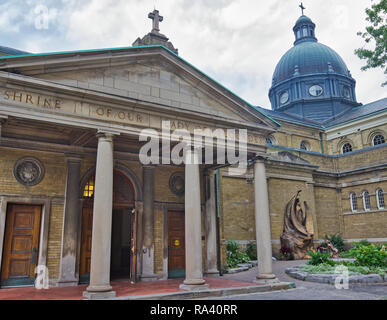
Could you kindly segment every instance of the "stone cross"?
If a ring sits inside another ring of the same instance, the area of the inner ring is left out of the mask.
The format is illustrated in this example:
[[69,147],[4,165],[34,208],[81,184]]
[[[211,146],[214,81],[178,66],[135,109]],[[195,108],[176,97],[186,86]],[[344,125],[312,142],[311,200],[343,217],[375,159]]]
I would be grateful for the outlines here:
[[163,17],[159,15],[159,11],[155,9],[154,11],[148,14],[148,18],[152,19],[153,21],[153,26],[152,31],[156,31],[156,32],[160,31],[159,26],[159,22],[161,22],[163,21]]
[[303,11],[307,8],[304,7],[302,1],[301,4],[298,6],[300,7],[302,11],[302,15],[304,15],[304,12]]

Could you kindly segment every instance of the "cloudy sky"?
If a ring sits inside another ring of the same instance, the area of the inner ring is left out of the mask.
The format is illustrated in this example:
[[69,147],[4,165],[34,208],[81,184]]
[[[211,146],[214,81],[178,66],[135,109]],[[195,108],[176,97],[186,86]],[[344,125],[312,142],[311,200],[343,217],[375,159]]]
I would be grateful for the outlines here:
[[[161,32],[169,37],[174,46],[178,48],[180,56],[252,104],[270,108],[268,94],[274,69],[281,56],[293,46],[294,37],[292,27],[301,13],[298,0],[115,0],[1,0],[0,5],[0,45],[12,47],[34,53],[130,46],[137,37],[141,37],[151,30],[151,22],[146,15],[156,7],[165,20],[160,24]],[[371,0],[303,0],[305,12],[316,24],[316,36],[320,42],[331,47],[341,55],[357,82],[357,97],[359,102],[366,103],[386,97],[386,88],[380,86],[385,80],[382,69],[370,70],[363,73],[360,69],[365,63],[352,53],[355,49],[363,46],[363,41],[356,33],[363,30],[366,25],[364,9],[371,5]]]

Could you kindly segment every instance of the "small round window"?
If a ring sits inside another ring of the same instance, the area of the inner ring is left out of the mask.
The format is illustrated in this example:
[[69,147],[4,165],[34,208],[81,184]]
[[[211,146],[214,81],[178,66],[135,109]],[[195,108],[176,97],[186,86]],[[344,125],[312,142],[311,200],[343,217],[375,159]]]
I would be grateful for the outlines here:
[[323,88],[321,86],[317,85],[314,85],[309,88],[309,94],[312,96],[316,97],[322,95],[323,91]]
[[289,99],[289,95],[287,91],[286,91],[282,93],[280,97],[280,102],[281,104],[285,104],[288,100]]

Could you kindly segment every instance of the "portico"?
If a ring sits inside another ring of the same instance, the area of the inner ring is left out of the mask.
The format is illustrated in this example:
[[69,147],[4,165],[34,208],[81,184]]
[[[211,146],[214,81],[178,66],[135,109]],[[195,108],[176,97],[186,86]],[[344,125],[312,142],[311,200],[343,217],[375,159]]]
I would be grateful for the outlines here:
[[[56,211],[50,223],[49,238],[46,244],[48,252],[47,263],[51,284],[61,286],[76,285],[82,279],[90,282],[83,296],[92,299],[115,297],[110,284],[113,250],[124,250],[119,255],[115,254],[114,263],[121,264],[117,259],[127,259],[132,281],[153,281],[167,278],[173,274],[172,270],[182,270],[185,278],[180,287],[185,290],[198,290],[208,288],[202,274],[215,274],[219,271],[217,235],[217,203],[221,200],[217,197],[214,173],[217,168],[227,168],[230,164],[227,157],[218,154],[219,140],[210,141],[216,131],[236,130],[236,146],[240,145],[238,129],[247,129],[245,145],[247,161],[265,156],[265,136],[276,129],[276,123],[181,59],[161,46],[78,52],[76,59],[72,53],[59,53],[53,56],[35,56],[3,59],[5,64],[0,73],[1,94],[0,113],[6,121],[2,125],[2,136],[0,147],[10,149],[9,156],[16,159],[25,154],[38,158],[46,168],[46,174],[41,183],[29,190],[25,197],[39,197],[48,180],[58,189],[49,200]],[[269,226],[266,180],[261,159],[255,173],[257,213],[257,247],[261,249],[259,278],[271,276],[270,232],[262,235]],[[196,129],[207,130],[201,138],[200,147],[194,139],[176,154],[183,160],[180,164],[164,161],[163,154],[174,155],[174,149],[184,140],[183,129],[192,139]],[[115,205],[126,218],[119,221],[130,221],[130,237],[112,238],[112,223],[116,214]],[[158,138],[159,154],[149,163],[141,163],[139,156],[141,148],[151,141],[152,135]],[[172,227],[179,215],[183,217],[185,226],[180,237]],[[213,163],[205,163],[205,156],[210,144],[215,157]],[[116,171],[126,182],[122,184],[116,183]],[[166,135],[163,126],[166,121],[171,131]],[[21,71],[19,75],[9,72],[15,68]],[[144,134],[143,129],[147,129],[146,139],[140,139]],[[124,185],[131,185],[129,193]],[[62,172],[55,178],[55,172]]]

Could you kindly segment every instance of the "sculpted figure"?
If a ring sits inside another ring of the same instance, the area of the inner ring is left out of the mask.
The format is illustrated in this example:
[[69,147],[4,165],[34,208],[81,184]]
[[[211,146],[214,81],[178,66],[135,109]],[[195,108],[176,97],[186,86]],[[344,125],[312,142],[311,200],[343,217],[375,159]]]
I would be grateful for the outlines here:
[[309,212],[309,208],[305,200],[304,202],[305,212],[303,210],[298,196],[301,191],[300,189],[290,200],[287,204],[285,208],[284,217],[284,222],[283,233],[280,238],[282,248],[288,248],[293,253],[294,259],[302,259],[309,258],[307,252],[313,249],[313,233],[309,233],[306,227],[306,223]]

